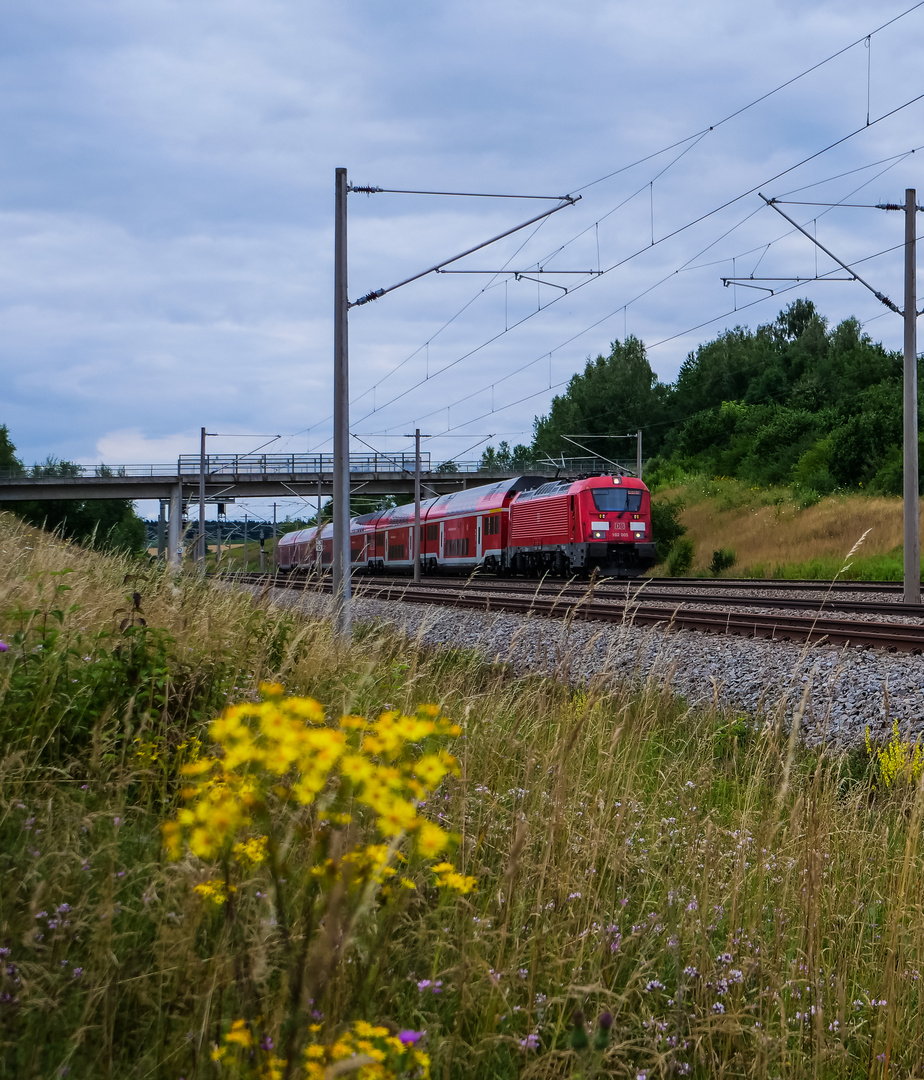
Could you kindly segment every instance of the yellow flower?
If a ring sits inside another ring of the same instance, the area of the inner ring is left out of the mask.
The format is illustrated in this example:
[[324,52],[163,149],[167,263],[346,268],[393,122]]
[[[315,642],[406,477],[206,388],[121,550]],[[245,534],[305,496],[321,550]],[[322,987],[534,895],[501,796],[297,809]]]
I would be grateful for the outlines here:
[[251,838],[233,845],[232,851],[237,860],[241,862],[247,862],[256,865],[264,861],[267,855],[267,844],[269,839],[265,836]]
[[225,1042],[239,1045],[246,1048],[251,1046],[253,1042],[251,1033],[247,1028],[245,1020],[241,1019],[233,1021],[230,1031],[225,1036]]
[[202,758],[182,766],[180,770],[181,775],[196,776],[200,775],[210,770],[215,763],[213,759]]
[[396,836],[413,826],[417,817],[415,807],[411,804],[399,799],[392,799],[390,803],[381,809],[378,825],[383,834],[389,836]]
[[477,884],[477,879],[474,877],[462,875],[454,871],[448,871],[441,874],[437,879],[436,884],[441,888],[445,888],[463,895],[475,891]]
[[161,826],[164,846],[168,856],[171,860],[178,860],[182,855],[181,832],[180,822],[168,821]]
[[319,724],[324,723],[325,716],[323,706],[314,699],[306,698],[291,697],[284,699],[282,705],[293,717]]
[[200,826],[193,830],[189,843],[190,849],[194,854],[204,859],[211,859],[216,853],[218,849],[218,845],[214,836],[207,830]]
[[342,758],[339,766],[341,774],[355,784],[361,783],[369,779],[375,771],[371,761],[359,754],[347,753]]
[[416,835],[416,847],[419,853],[429,858],[438,854],[447,847],[449,840],[448,835],[434,823],[424,819],[420,821]]
[[437,754],[428,754],[421,757],[414,765],[414,771],[416,775],[430,790],[434,790],[449,771],[455,760],[450,757],[444,758]]
[[222,905],[227,901],[227,896],[224,883],[222,881],[214,880],[208,882],[202,883],[194,887],[194,891],[204,899],[218,906]]
[[352,715],[343,715],[340,721],[340,727],[347,730],[364,730],[368,727],[368,723],[363,717]]

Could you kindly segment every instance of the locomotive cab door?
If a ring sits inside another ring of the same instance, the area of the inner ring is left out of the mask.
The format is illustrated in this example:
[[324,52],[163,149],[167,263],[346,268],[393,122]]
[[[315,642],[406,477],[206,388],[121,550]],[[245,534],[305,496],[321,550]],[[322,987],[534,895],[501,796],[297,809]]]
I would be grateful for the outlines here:
[[441,521],[439,525],[438,556],[441,563],[444,559],[444,522]]
[[476,562],[480,562],[482,555],[482,534],[483,518],[480,516],[476,518],[476,539],[475,552]]

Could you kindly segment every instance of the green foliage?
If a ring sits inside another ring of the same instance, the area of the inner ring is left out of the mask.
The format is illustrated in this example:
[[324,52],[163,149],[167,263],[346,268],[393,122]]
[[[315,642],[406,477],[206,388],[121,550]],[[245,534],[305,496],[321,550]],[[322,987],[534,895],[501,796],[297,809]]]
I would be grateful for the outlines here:
[[22,465],[16,456],[15,452],[16,448],[10,439],[8,429],[6,425],[0,425],[0,467],[18,473],[22,471]]
[[830,435],[818,440],[801,455],[792,469],[791,476],[794,486],[816,492],[821,496],[831,494],[837,485],[832,473],[833,453],[832,440]]
[[924,770],[924,749],[919,740],[913,743],[901,737],[897,718],[892,724],[892,735],[885,747],[873,745],[868,726],[865,735],[867,755],[875,765],[878,777],[885,789],[893,788],[912,787],[917,784]]
[[[573,376],[565,393],[554,398],[548,416],[535,419],[533,453],[537,456],[573,456],[578,450],[561,436],[577,437],[591,435],[621,435],[647,427],[645,449],[652,453],[658,452],[662,439],[662,429],[659,425],[664,413],[669,388],[659,382],[648,361],[644,346],[639,339],[630,336],[623,342],[613,341],[609,355],[587,360],[584,371]],[[601,441],[601,446],[607,445],[606,457],[612,457],[611,446],[617,445],[617,454],[625,452],[621,443],[605,444]]]
[[518,443],[511,449],[507,441],[501,441],[496,451],[490,444],[483,453],[479,467],[480,471],[525,471],[532,467],[534,455],[530,447]]
[[745,751],[755,740],[759,730],[751,717],[739,714],[730,719],[722,717],[716,725],[713,743],[713,750],[716,759],[720,761],[734,761],[740,752]]
[[61,761],[87,750],[95,738],[115,746],[143,731],[152,737],[179,740],[184,725],[203,719],[220,704],[230,669],[220,661],[203,670],[182,656],[174,639],[163,630],[146,625],[139,592],[131,595],[128,607],[113,612],[120,622],[112,628],[89,631],[79,628],[79,607],[63,603],[70,585],[56,578],[71,571],[52,572],[47,580],[54,583],[49,594],[45,581],[38,582],[41,605],[28,609],[18,606],[3,614],[10,650],[2,656],[4,693],[0,713],[0,742],[8,751],[28,752],[43,761]]
[[695,554],[695,547],[692,539],[684,537],[675,541],[667,560],[667,568],[669,576],[676,577],[687,573],[692,566]]
[[713,551],[712,559],[709,569],[714,576],[717,576],[734,565],[736,561],[735,551],[725,548],[721,548]]
[[[1,504],[7,509],[32,525],[58,533],[83,545],[100,549],[137,554],[145,549],[147,535],[145,523],[135,513],[132,501],[127,499],[87,499],[83,500],[42,500]],[[49,458],[42,464],[31,467],[31,475],[37,477],[73,477],[79,475],[79,466],[69,462]]]
[[652,496],[651,501],[651,511],[652,533],[655,538],[657,557],[660,562],[667,559],[676,542],[685,534],[686,528],[679,520],[684,505],[682,500]]
[[898,352],[888,352],[862,332],[857,320],[850,317],[831,329],[809,300],[797,300],[780,313],[775,321],[752,330],[740,326],[726,331],[688,354],[673,385],[660,384],[649,368],[642,343],[633,338],[614,344],[610,356],[588,362],[583,373],[574,375],[565,393],[554,399],[549,415],[535,420],[534,450],[558,454],[565,449],[562,434],[616,434],[642,427],[645,448],[658,456],[649,475],[656,486],[686,472],[733,477],[753,486],[790,485],[800,489],[802,501],[842,488],[901,494],[902,358]]

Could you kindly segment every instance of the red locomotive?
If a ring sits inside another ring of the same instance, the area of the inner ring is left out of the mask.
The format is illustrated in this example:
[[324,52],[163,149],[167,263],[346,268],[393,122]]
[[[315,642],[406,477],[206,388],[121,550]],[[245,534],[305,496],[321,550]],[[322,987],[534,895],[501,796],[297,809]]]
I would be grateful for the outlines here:
[[[421,501],[420,557],[423,573],[471,572],[478,568],[498,574],[587,574],[594,570],[605,576],[636,577],[655,564],[655,548],[651,533],[650,495],[645,485],[634,477],[608,476],[546,482],[542,477],[524,476]],[[409,571],[414,565],[414,504],[406,504],[351,519],[351,558],[353,568],[375,571]],[[280,570],[329,568],[332,558],[332,525],[287,533],[277,544],[277,565]]]

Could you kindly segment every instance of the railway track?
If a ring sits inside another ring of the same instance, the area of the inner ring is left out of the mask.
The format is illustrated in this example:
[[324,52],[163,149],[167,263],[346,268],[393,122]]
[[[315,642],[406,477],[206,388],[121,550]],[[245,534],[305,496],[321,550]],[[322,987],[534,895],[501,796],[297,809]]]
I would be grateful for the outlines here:
[[[408,579],[353,578],[356,598],[441,605],[463,609],[538,615],[554,618],[616,622],[785,641],[885,649],[919,654],[924,652],[924,624],[833,618],[833,611],[924,618],[924,605],[913,606],[887,602],[833,600],[827,596],[816,614],[786,614],[786,609],[806,610],[813,602],[788,598],[752,597],[647,591],[644,583],[581,585],[482,578],[413,582]],[[238,583],[330,592],[330,580],[251,574],[233,576]],[[722,605],[723,611],[689,607],[690,603]],[[775,609],[745,612],[732,609],[743,606]],[[677,586],[677,579],[661,579]]]
[[895,581],[851,581],[845,580],[832,582],[815,579],[799,579],[719,578],[662,578],[654,577],[640,580],[654,586],[679,586],[694,588],[732,589],[797,590],[824,592],[870,592],[903,594],[903,583]]

